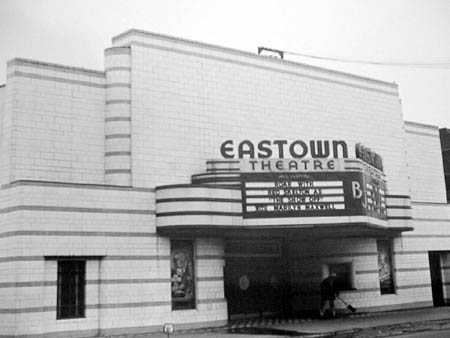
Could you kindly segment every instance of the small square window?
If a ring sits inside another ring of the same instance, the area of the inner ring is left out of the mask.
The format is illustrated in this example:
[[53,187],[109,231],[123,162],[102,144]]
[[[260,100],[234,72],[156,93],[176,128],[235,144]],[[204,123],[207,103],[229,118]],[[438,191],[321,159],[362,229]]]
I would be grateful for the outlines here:
[[57,293],[57,319],[67,319],[84,317],[85,307],[85,261],[76,261],[68,260],[66,261],[58,261]]
[[340,290],[351,290],[355,288],[354,286],[354,282],[353,269],[352,263],[334,263],[332,264],[328,264],[328,269],[330,274],[334,272],[339,279],[340,283]]

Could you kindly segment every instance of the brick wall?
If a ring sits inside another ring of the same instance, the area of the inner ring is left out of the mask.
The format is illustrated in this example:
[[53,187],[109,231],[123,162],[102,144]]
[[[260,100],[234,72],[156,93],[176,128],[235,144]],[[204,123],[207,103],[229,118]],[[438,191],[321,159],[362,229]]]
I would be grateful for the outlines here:
[[7,73],[6,112],[5,117],[8,121],[2,126],[12,134],[7,135],[9,144],[4,145],[9,156],[7,172],[7,177],[2,178],[4,183],[23,179],[88,183],[104,183],[104,130],[105,78],[102,72],[19,59],[13,59],[8,64]]
[[6,85],[0,88],[0,114],[1,112],[0,119],[0,182],[7,182],[10,175],[10,157],[11,139],[12,131],[11,129],[12,103],[11,86],[6,86]]
[[442,157],[438,127],[410,122],[405,122],[405,133],[407,148],[407,152],[408,168],[407,172],[409,180],[411,199],[415,201],[446,203],[446,196],[444,175],[443,170]]
[[112,40],[115,46],[131,46],[132,82],[132,161],[133,181],[136,186],[152,186],[163,184],[189,182],[191,174],[203,171],[203,163],[209,158],[220,158],[219,147],[224,140],[232,139],[236,142],[246,139],[257,141],[264,139],[310,140],[315,139],[340,139],[348,141],[350,156],[354,156],[353,146],[357,142],[362,142],[383,156],[390,192],[400,194],[408,194],[402,115],[396,85],[259,56],[234,50],[136,31],[131,31]]
[[[77,331],[77,335],[89,335],[158,331],[162,323],[171,322],[181,325],[212,325],[218,322],[224,323],[227,317],[226,306],[223,293],[223,242],[218,239],[196,239],[197,308],[193,310],[171,311],[170,270],[170,240],[156,236],[154,194],[153,189],[139,189],[71,184],[35,182],[18,182],[4,187],[0,193],[0,208],[5,211],[0,214],[2,227],[0,234],[0,297],[2,301],[0,308],[0,333],[7,334],[25,335],[43,333],[47,335]],[[86,317],[77,319],[56,320],[57,276],[57,257],[89,256],[86,267]]]
[[5,181],[1,178],[6,174],[6,170],[7,166],[5,166],[5,161],[7,157],[5,150],[5,141],[4,136],[5,138],[5,132],[3,127],[4,123],[5,115],[6,93],[6,87],[7,86],[3,85],[1,86],[0,87],[0,182],[1,182]]

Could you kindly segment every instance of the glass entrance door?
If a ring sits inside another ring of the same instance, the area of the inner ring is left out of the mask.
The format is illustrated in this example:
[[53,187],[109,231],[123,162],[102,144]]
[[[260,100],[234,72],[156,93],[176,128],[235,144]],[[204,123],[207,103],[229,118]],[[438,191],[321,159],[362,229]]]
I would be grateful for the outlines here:
[[227,259],[224,273],[225,275],[225,294],[228,303],[229,315],[231,319],[241,317],[257,317],[286,314],[289,310],[289,285],[286,271],[284,269],[284,265],[280,258],[244,258],[231,258]]

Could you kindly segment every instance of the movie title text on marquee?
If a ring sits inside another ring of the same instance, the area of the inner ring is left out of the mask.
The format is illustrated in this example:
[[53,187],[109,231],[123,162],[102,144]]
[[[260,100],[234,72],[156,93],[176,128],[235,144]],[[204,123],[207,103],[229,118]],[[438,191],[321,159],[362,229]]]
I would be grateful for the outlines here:
[[244,218],[272,217],[323,216],[368,215],[382,219],[386,218],[384,183],[376,179],[371,180],[362,173],[350,173],[338,172],[334,173],[288,173],[278,174],[274,173],[268,174],[261,173],[253,174],[242,174],[242,194]]

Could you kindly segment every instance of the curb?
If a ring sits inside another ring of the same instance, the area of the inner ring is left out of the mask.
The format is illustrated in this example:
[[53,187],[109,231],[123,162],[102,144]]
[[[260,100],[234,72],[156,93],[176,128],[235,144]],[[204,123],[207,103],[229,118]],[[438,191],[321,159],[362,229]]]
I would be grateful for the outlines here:
[[[316,334],[305,334],[299,332],[299,336],[302,336],[310,338],[346,338],[353,337],[359,333],[364,334],[364,337],[393,337],[404,334],[420,332],[438,331],[450,329],[450,318],[448,319],[442,319],[417,322],[410,322],[388,325],[377,326],[365,328],[360,328]],[[373,336],[369,334],[373,332]]]

